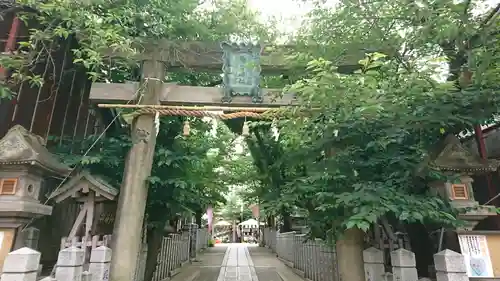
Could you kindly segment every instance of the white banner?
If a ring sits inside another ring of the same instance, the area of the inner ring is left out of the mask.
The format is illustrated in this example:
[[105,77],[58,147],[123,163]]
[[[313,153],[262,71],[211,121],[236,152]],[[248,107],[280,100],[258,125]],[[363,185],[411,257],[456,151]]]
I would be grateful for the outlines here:
[[470,277],[494,277],[486,236],[484,235],[459,235],[459,240],[461,251],[465,258],[469,278]]

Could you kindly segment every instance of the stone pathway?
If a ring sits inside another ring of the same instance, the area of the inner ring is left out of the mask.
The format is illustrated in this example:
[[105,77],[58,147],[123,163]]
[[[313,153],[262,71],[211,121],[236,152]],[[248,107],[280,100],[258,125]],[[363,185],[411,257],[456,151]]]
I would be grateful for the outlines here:
[[275,254],[271,253],[268,249],[262,248],[255,245],[241,244],[223,244],[206,250],[198,255],[197,261],[182,268],[180,273],[172,278],[170,281],[304,281],[299,276],[293,273],[293,271],[276,258]]
[[248,247],[249,252],[255,268],[257,273],[258,281],[305,281],[303,279],[293,272],[293,270],[287,266],[276,257],[275,253],[273,253],[268,249],[260,247]]
[[257,275],[255,271],[254,265],[249,253],[248,248],[245,244],[230,244],[227,249],[224,258],[219,274],[217,281],[258,281]]

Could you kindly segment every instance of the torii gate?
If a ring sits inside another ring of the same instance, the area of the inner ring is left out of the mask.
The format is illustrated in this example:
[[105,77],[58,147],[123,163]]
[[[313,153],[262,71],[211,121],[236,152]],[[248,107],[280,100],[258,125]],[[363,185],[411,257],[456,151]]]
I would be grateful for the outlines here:
[[[287,68],[284,61],[284,53],[294,49],[289,46],[265,49],[259,45],[243,44],[186,42],[182,43],[161,40],[148,45],[135,57],[142,62],[142,83],[119,84],[115,83],[93,83],[89,99],[98,103],[129,103],[134,100],[141,106],[176,105],[218,106],[237,107],[276,107],[294,105],[294,94],[285,93],[278,97],[274,94],[281,94],[282,90],[268,90],[259,88],[261,73],[285,72]],[[151,114],[142,114],[134,117],[132,124],[132,146],[127,156],[122,184],[120,191],[113,237],[113,249],[119,249],[120,253],[112,260],[110,281],[134,280],[141,238],[147,195],[146,181],[151,172],[156,139],[155,116]],[[179,67],[201,70],[223,70],[223,88],[182,86],[171,83],[163,83],[167,67],[174,70]],[[364,55],[362,51],[357,57],[350,57],[355,63],[341,67],[340,71],[350,71]],[[138,99],[139,91],[143,91],[142,97]],[[111,53],[111,56],[121,56],[116,53]],[[198,110],[204,110],[201,106]]]

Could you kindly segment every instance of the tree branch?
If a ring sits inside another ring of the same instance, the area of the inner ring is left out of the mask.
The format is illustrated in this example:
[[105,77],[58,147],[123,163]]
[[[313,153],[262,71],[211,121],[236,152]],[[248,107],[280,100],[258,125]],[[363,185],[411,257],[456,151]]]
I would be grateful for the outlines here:
[[489,25],[490,21],[495,18],[497,14],[500,10],[500,3],[495,7],[493,8],[483,20],[481,24],[480,25],[480,29],[484,28],[487,25]]
[[471,2],[471,0],[466,0],[464,9],[463,14],[463,15],[467,15],[468,13]]

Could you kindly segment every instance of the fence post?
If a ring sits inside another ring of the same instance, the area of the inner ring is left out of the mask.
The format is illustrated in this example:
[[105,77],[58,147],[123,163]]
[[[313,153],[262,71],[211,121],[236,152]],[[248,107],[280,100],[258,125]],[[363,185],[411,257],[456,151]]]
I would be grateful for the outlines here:
[[204,228],[202,228],[202,235],[201,240],[202,244],[201,249],[206,249],[207,247],[207,235],[208,231]]
[[201,232],[200,228],[198,228],[195,233],[195,239],[196,243],[195,246],[196,244],[195,251],[196,253],[199,252],[200,248],[201,248],[200,241],[200,230]]
[[311,266],[311,280],[318,280],[318,267],[319,265],[318,260],[319,248],[320,246],[317,239],[315,239],[310,242],[312,242],[311,246],[312,253],[310,257],[311,261],[312,261]]
[[434,255],[434,261],[436,269],[436,277],[437,281],[468,281],[469,279],[467,272],[466,262],[464,256],[461,254],[447,249],[438,253]]
[[294,268],[298,268],[299,266],[299,252],[298,235],[293,235],[292,246],[292,248],[291,246],[293,252],[292,259],[293,257],[292,261],[294,265]]
[[67,248],[60,251],[58,257],[55,276],[56,280],[67,281],[82,281],[83,266],[85,257],[85,251],[82,249],[73,246],[68,248]]
[[112,250],[104,245],[99,247],[92,250],[90,260],[89,271],[92,275],[92,281],[108,281],[109,279],[110,262],[112,257]]
[[394,278],[394,280],[409,281],[418,281],[418,275],[416,267],[416,261],[414,253],[405,249],[399,249],[391,252],[391,260]]
[[365,273],[365,281],[377,281],[382,279],[385,273],[384,260],[383,252],[377,248],[371,247],[363,251],[363,257]]
[[312,254],[312,249],[313,245],[311,241],[312,240],[308,240],[306,246],[306,261],[304,269],[304,276],[309,279],[312,279],[312,270],[313,266],[311,257],[313,253]]
[[165,268],[164,273],[168,277],[170,271],[173,270],[174,266],[174,250],[173,252],[174,238],[175,237],[172,233],[168,238],[166,246],[165,255],[167,260],[167,264]]
[[180,236],[179,234],[175,234],[174,236],[173,245],[173,250],[174,266],[172,270],[174,270],[180,266],[180,257],[179,253],[180,245]]
[[276,233],[271,229],[269,229],[269,245],[268,247],[274,252],[276,252]]
[[25,247],[9,253],[6,257],[4,261],[3,269],[0,280],[4,281],[37,281],[37,274],[41,255],[40,252],[34,250],[26,247]]
[[196,259],[197,255],[197,240],[198,226],[195,224],[191,224],[189,225],[190,241],[190,250],[189,248],[190,255],[190,259]]
[[189,233],[183,232],[184,245],[184,249],[183,260],[185,262],[189,261],[189,247],[190,247],[189,243],[190,243],[189,237]]

